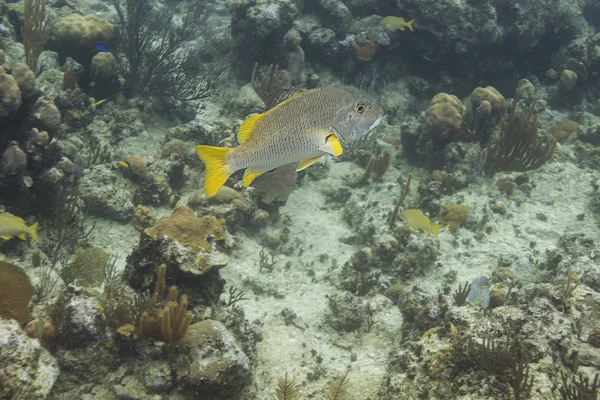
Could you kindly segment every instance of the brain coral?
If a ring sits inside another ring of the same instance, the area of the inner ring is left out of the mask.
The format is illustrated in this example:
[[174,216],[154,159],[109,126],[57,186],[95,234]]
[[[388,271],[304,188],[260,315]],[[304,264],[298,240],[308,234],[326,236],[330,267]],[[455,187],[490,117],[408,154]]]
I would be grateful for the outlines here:
[[6,73],[5,69],[0,66],[0,118],[8,117],[18,110],[21,104],[22,99],[20,90],[17,82],[14,77]]
[[436,132],[435,136],[439,140],[446,141],[451,139],[452,135],[460,129],[462,122],[462,116],[464,109],[462,102],[455,96],[444,93],[440,93],[433,97],[430,107],[426,110],[425,119],[425,124],[429,129],[431,133]]
[[115,31],[115,27],[111,24],[105,22],[94,15],[83,16],[78,14],[71,14],[59,20],[55,27],[54,34],[59,41],[64,45],[82,45],[84,44],[92,46],[109,41],[114,37]]
[[172,214],[168,217],[161,218],[154,227],[146,229],[146,233],[152,236],[159,234],[163,234],[185,246],[192,246],[192,251],[197,252],[202,249],[210,249],[210,244],[207,240],[208,236],[213,236],[217,240],[222,240],[225,236],[225,221],[217,218],[211,215],[207,215],[200,218],[197,218],[192,210],[182,205],[176,207]]
[[13,264],[4,261],[0,261],[0,278],[2,294],[0,297],[0,317],[8,319],[14,319],[23,324],[29,321],[29,303],[34,293],[34,289],[26,273],[19,267]]
[[492,108],[492,112],[496,115],[503,116],[505,112],[506,103],[504,97],[493,87],[489,86],[485,88],[479,87],[475,88],[471,94],[471,98],[474,110],[478,108],[483,101],[488,101]]

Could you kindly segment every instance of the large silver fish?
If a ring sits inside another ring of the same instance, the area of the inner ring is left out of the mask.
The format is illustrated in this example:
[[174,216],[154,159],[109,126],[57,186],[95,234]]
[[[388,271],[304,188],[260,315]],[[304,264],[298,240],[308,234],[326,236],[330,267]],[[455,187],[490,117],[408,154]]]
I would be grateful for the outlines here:
[[246,168],[242,183],[246,187],[257,177],[266,172],[290,163],[298,163],[297,170],[302,170],[310,166],[325,154],[341,155],[343,151],[342,143],[356,140],[365,135],[379,124],[383,116],[383,110],[378,106],[368,102],[349,90],[338,88],[319,88],[302,92],[288,99],[266,112],[248,117],[240,127],[238,134],[238,141],[241,145],[236,148],[224,148],[209,146],[197,146],[196,150],[198,155],[206,165],[204,188],[209,197],[214,195],[226,181],[230,175],[239,170]]

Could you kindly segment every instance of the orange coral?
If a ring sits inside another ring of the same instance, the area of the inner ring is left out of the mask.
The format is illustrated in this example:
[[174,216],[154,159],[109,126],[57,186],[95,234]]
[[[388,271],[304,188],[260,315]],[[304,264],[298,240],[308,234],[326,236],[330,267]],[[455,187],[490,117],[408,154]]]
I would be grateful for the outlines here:
[[368,41],[363,43],[358,43],[355,45],[356,49],[356,54],[358,58],[362,61],[367,61],[373,57],[376,51],[376,46],[372,42]]
[[146,229],[146,233],[152,236],[159,234],[163,234],[185,246],[192,246],[191,252],[196,253],[202,249],[210,250],[210,245],[206,239],[211,235],[217,240],[222,240],[225,236],[225,221],[217,218],[211,215],[204,216],[201,218],[197,218],[192,210],[182,205],[176,207],[172,214],[168,217],[160,218],[154,227]]
[[136,175],[142,178],[146,178],[148,175],[148,170],[146,164],[139,156],[133,155],[128,155],[125,160],[129,165],[130,170]]
[[8,319],[14,319],[23,324],[29,321],[29,303],[34,293],[34,289],[26,273],[19,267],[8,262],[0,261],[0,281],[2,284],[2,294],[0,297],[0,317]]
[[41,342],[48,346],[53,344],[56,334],[56,330],[54,326],[49,322],[41,321],[36,319],[31,321],[26,325],[25,330],[30,337],[37,339]]
[[448,225],[451,233],[455,233],[458,227],[466,223],[468,214],[468,206],[461,204],[448,204],[443,206],[443,207],[438,218],[439,223],[444,225]]

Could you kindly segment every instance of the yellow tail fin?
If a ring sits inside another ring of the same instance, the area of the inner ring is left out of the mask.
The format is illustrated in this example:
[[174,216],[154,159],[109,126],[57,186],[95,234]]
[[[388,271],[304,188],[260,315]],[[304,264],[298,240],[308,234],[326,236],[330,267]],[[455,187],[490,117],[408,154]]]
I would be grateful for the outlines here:
[[201,160],[205,163],[206,169],[204,183],[204,188],[208,197],[214,196],[223,185],[232,173],[233,172],[229,172],[226,160],[228,153],[233,149],[210,146],[197,146],[196,151]]
[[409,21],[406,24],[406,25],[412,33],[414,30],[414,24],[416,20],[417,19],[413,19]]
[[37,234],[38,222],[35,223],[28,228],[30,229],[29,233],[33,239],[36,243],[39,243],[39,240]]
[[438,235],[438,231],[444,227],[444,225],[442,224],[437,224],[439,225],[431,226],[430,229],[431,231],[434,235],[436,238]]

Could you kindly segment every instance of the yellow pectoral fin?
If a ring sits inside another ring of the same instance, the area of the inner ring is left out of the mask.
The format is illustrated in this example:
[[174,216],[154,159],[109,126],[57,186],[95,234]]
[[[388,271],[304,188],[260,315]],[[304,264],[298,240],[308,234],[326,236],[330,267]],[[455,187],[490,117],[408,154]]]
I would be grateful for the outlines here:
[[0,236],[1,239],[6,240],[10,240],[11,236]]
[[208,197],[213,197],[224,184],[231,174],[233,172],[229,172],[226,159],[228,154],[232,149],[228,148],[223,148],[211,146],[197,146],[196,151],[201,160],[205,163],[206,169],[204,183],[204,188]]
[[241,144],[251,139],[253,133],[255,128],[256,123],[263,117],[263,114],[252,114],[246,118],[246,119],[241,125],[238,131],[237,138],[238,142]]
[[340,142],[339,141],[335,135],[336,134],[331,134],[333,135],[328,136],[325,144],[318,149],[320,150],[327,153],[331,154],[335,156],[339,156],[343,153],[343,149]]
[[245,171],[242,181],[243,186],[246,187],[250,185],[256,178],[264,174],[266,172],[256,171],[251,168],[247,168]]
[[318,159],[322,156],[319,156],[301,161],[298,165],[296,169],[298,172],[303,170],[309,167],[319,160]]

